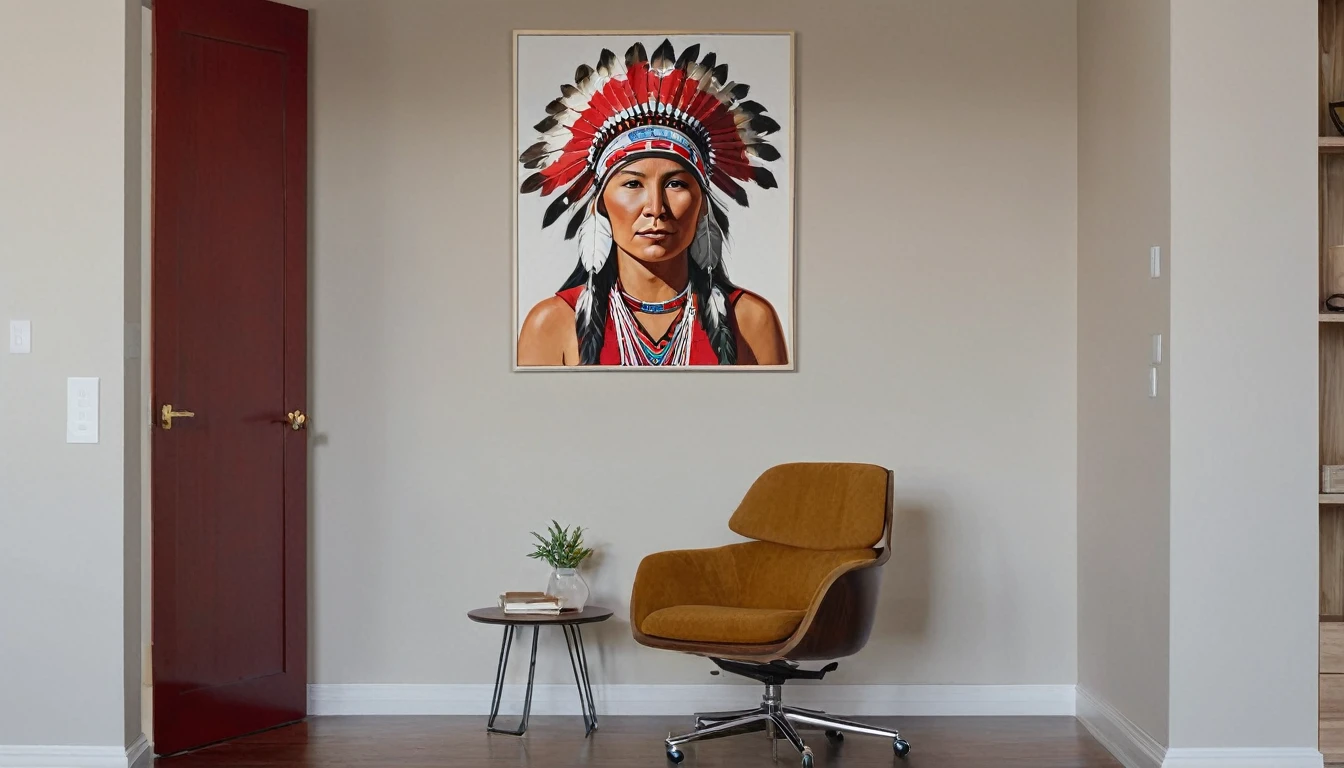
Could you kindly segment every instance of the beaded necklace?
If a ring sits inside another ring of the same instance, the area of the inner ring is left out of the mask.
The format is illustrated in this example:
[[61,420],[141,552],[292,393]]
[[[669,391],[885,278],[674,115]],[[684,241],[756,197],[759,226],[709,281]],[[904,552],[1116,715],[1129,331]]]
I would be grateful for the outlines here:
[[[691,340],[696,312],[696,302],[688,287],[677,297],[664,303],[646,303],[625,294],[618,285],[612,287],[610,297],[611,312],[614,323],[622,366],[657,366],[664,365],[683,366],[689,364]],[[682,316],[674,322],[672,332],[662,345],[651,339],[634,318],[632,307],[655,315],[682,309]],[[648,311],[642,307],[656,307]]]

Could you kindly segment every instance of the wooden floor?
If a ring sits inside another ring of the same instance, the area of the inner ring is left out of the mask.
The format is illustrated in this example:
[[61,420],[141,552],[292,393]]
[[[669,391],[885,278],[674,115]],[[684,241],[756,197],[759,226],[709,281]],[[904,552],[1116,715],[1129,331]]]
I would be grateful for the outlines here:
[[[682,732],[690,728],[689,718],[647,717],[602,717],[599,729],[586,741],[579,717],[533,717],[524,738],[484,733],[484,717],[324,717],[175,757],[155,760],[157,768],[372,768],[376,767],[457,768],[507,766],[623,768],[641,766],[669,768],[661,743],[670,731]],[[898,763],[887,740],[852,736],[833,746],[820,732],[806,731],[802,735],[815,752],[817,767],[870,768],[881,766],[972,768],[1122,768],[1075,719],[1068,717],[862,718],[899,729],[912,746],[911,755]],[[772,761],[768,737],[758,732],[685,746],[683,767],[750,768],[757,766],[799,766],[800,760],[785,741],[779,744],[779,762]],[[515,722],[499,722],[510,728]]]

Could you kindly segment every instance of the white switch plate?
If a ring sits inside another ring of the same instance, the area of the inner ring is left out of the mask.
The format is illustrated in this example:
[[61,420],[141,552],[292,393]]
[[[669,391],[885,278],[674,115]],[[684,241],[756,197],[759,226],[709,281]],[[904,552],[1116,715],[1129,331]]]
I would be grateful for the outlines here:
[[1149,397],[1154,398],[1158,397],[1158,370],[1156,366],[1150,367],[1149,384]]
[[1153,365],[1161,365],[1163,357],[1163,337],[1161,333],[1152,335],[1152,359],[1151,361]]
[[1161,277],[1161,250],[1160,246],[1152,246],[1150,249],[1150,278],[1156,279]]
[[11,320],[10,324],[9,341],[9,352],[15,354],[31,354],[31,322],[26,320]]
[[99,440],[98,432],[99,426],[99,379],[72,377],[67,380],[67,427],[66,442],[74,444],[96,444]]

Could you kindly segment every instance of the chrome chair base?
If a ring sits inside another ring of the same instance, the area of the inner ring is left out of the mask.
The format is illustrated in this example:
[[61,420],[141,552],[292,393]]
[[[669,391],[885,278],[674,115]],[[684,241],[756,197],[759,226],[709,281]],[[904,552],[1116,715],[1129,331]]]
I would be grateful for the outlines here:
[[898,731],[869,725],[832,716],[821,711],[783,705],[781,698],[781,685],[767,685],[761,704],[756,708],[730,711],[697,713],[695,717],[695,730],[678,736],[670,736],[665,740],[668,759],[679,764],[684,757],[679,747],[685,743],[769,730],[773,746],[779,737],[788,741],[801,755],[803,768],[812,768],[813,761],[812,749],[807,746],[798,732],[799,728],[823,729],[828,737],[840,739],[845,732],[891,739],[896,756],[903,757],[910,751],[910,744],[902,739]]

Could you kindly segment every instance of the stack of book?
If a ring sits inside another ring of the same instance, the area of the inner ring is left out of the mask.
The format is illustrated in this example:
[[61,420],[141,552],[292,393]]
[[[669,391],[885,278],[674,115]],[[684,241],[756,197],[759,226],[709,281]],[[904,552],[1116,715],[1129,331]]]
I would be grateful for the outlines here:
[[542,592],[504,592],[499,597],[499,605],[506,615],[556,615],[561,614],[560,599]]

